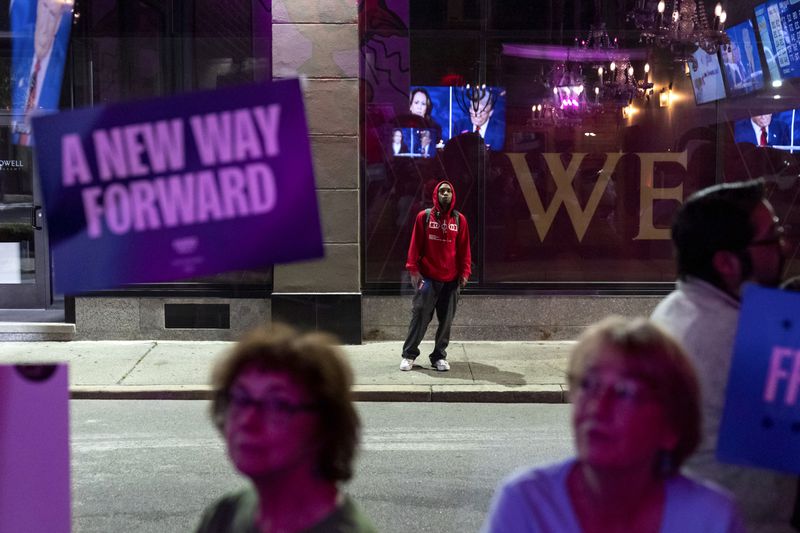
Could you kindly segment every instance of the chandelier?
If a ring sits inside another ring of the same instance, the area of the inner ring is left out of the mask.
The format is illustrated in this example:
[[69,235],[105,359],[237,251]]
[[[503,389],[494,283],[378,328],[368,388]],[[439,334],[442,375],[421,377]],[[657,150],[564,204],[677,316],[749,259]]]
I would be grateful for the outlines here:
[[455,99],[462,111],[468,115],[473,114],[477,115],[487,109],[493,109],[498,96],[496,92],[485,84],[475,85],[467,84],[455,92]]
[[727,14],[718,2],[714,10],[713,22],[709,22],[709,14],[706,9],[704,0],[636,0],[634,8],[627,16],[640,32],[642,41],[669,50],[676,62],[687,62],[696,69],[696,61],[692,54],[699,48],[710,54],[716,53],[720,47],[728,45],[730,41],[724,30]]
[[[609,36],[605,23],[599,22],[590,27],[588,34],[583,39],[576,39],[572,47],[534,44],[503,44],[503,55],[553,62],[552,66],[543,78],[543,85],[551,92],[539,103],[535,103],[531,108],[531,123],[536,126],[559,125],[579,125],[584,118],[603,114],[625,112],[625,108],[631,109],[635,100],[648,101],[653,92],[653,84],[649,81],[650,69],[647,59],[648,53],[644,48],[620,48],[617,39]],[[635,73],[634,62],[644,67],[639,78]]]
[[644,66],[644,75],[641,80],[637,80],[630,55],[623,50],[619,50],[617,38],[610,38],[606,29],[605,22],[590,26],[589,37],[576,43],[582,50],[589,51],[602,52],[598,57],[606,56],[606,61],[595,61],[592,67],[597,74],[597,81],[594,87],[594,104],[608,103],[618,106],[629,106],[635,98],[649,98],[648,91],[652,92],[653,85],[648,80],[650,68],[647,62]]
[[620,106],[630,106],[634,100],[641,99],[648,101],[653,92],[653,83],[649,81],[650,65],[646,62],[643,68],[643,75],[641,79],[636,78],[634,67],[626,57],[618,61],[613,61],[609,64],[607,69],[602,66],[597,68],[598,82],[594,89],[595,95],[595,103],[608,102]]

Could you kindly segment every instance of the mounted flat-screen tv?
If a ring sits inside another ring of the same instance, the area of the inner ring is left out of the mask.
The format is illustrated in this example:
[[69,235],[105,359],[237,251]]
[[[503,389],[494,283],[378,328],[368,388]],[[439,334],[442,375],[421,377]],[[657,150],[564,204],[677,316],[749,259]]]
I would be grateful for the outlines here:
[[800,44],[797,40],[800,36],[800,1],[774,0],[770,0],[755,7],[755,16],[770,76],[773,81],[800,76]]
[[[781,150],[793,152],[800,150],[800,110],[790,109],[779,112],[755,116],[734,122],[734,142],[739,143],[745,142],[758,146],[765,146]],[[761,127],[765,127],[764,144],[761,143]]]
[[764,87],[764,75],[758,51],[754,28],[750,19],[725,30],[730,40],[730,45],[721,47],[720,52],[723,72],[727,89],[727,94],[732,97],[741,96],[760,90]]
[[696,104],[699,105],[725,98],[726,95],[722,72],[718,58],[716,54],[710,54],[699,48],[692,54],[697,64],[692,66],[690,71]]
[[[437,86],[411,86],[411,94],[421,90],[430,97],[430,107],[427,121],[432,130],[436,131],[434,144],[444,143],[463,133],[475,133],[476,129],[491,150],[502,150],[505,138],[506,110],[505,88],[485,86],[478,90],[469,91],[463,87]],[[406,140],[411,143],[411,137]]]

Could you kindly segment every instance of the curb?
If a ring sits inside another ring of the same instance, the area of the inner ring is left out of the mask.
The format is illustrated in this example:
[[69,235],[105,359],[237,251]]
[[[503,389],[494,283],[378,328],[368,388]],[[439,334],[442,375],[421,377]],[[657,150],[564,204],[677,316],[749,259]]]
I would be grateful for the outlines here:
[[145,386],[76,386],[70,387],[70,399],[111,400],[209,400],[211,396],[211,387],[207,385],[201,385],[155,386],[147,385]]
[[[564,388],[560,385],[530,385],[517,387],[488,385],[357,385],[353,387],[353,401],[362,402],[441,402],[464,403],[542,403],[547,404],[568,403]],[[212,391],[209,385],[181,385],[179,386],[74,386],[70,388],[70,398],[77,400],[210,400]]]

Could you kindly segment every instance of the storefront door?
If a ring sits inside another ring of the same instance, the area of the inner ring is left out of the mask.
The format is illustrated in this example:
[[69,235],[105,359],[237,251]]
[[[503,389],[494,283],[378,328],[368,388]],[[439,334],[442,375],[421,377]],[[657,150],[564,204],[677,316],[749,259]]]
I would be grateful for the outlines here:
[[[44,217],[39,184],[35,179],[35,168],[32,150],[5,142],[4,156],[0,158],[0,309],[19,309],[46,308],[50,302],[50,276]],[[1,136],[7,138],[9,128],[4,127]]]

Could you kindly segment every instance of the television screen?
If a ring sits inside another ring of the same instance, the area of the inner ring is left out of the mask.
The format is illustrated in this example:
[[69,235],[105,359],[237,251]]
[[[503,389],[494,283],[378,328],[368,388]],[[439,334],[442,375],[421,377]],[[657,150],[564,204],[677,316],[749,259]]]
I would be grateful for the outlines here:
[[720,52],[725,80],[729,96],[742,96],[764,88],[764,76],[760,58],[757,50],[755,32],[751,21],[748,20],[725,30],[730,39],[730,47],[721,47]]
[[435,156],[437,132],[432,128],[387,127],[382,143],[387,156],[394,157],[430,157]]
[[411,109],[414,114],[414,97],[423,94],[428,95],[429,105],[427,117],[430,124],[434,143],[441,147],[449,140],[463,133],[478,132],[490,149],[502,151],[505,139],[505,92],[503,88],[486,86],[479,89],[473,88],[469,90],[463,87],[419,86],[412,86],[411,91]]
[[745,119],[739,120],[734,123],[734,141],[738,143],[745,142],[759,146],[767,146],[772,148],[794,152],[800,149],[800,111],[793,109],[777,113],[758,115]]
[[755,15],[769,72],[772,80],[778,80],[800,76],[800,43],[796,42],[800,34],[800,2],[795,1],[791,2],[784,0],[770,0],[755,7]]
[[697,105],[703,104],[721,99],[725,97],[725,90],[724,83],[718,57],[714,54],[709,54],[699,48],[692,54],[696,62],[696,69],[693,64],[691,71],[691,76],[695,99]]

